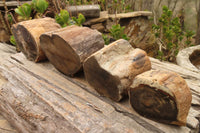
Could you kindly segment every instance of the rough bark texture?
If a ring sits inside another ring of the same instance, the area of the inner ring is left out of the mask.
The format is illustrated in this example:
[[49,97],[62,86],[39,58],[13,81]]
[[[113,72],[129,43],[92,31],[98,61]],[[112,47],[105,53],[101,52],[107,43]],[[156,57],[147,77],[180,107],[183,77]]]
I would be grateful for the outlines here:
[[54,19],[50,18],[44,18],[40,19],[37,19],[26,21],[21,22],[17,24],[12,27],[12,31],[16,40],[16,42],[20,49],[26,56],[29,60],[34,60],[32,61],[38,62],[46,59],[46,57],[44,53],[41,48],[39,39],[40,35],[46,32],[54,30],[61,28],[59,24],[56,23]]
[[200,114],[200,87],[199,82],[200,78],[200,74],[170,63],[161,62],[158,60],[151,58],[153,69],[159,69],[171,71],[174,71],[180,74],[187,82],[192,91],[192,105],[187,120],[187,127],[169,125],[156,122],[141,116],[132,109],[128,101],[129,100],[124,100],[119,103],[100,96],[98,94],[92,87],[88,85],[83,76],[72,78],[66,76],[58,72],[49,62],[35,63],[27,60],[22,53],[15,54],[15,48],[8,45],[0,44],[0,110],[3,116],[21,133],[33,132],[38,133],[44,132],[47,133],[51,132],[68,133],[78,132],[97,133],[104,133],[108,132],[121,133],[139,132],[140,133],[199,133],[199,123],[198,119]]
[[184,79],[179,76],[178,74],[170,72],[157,70],[152,70],[141,74],[137,76],[136,77],[133,83],[130,87],[129,94],[130,98],[130,102],[133,108],[139,113],[144,116],[164,122],[177,125],[186,125],[186,121],[187,117],[191,104],[192,97],[191,94],[190,90],[187,84]]
[[130,85],[135,76],[143,72],[151,69],[151,64],[149,59],[144,51],[139,49],[133,49],[129,43],[128,41],[121,39],[111,44],[90,56],[84,63],[84,70],[85,76],[89,84],[95,88],[99,93],[112,99],[116,101],[120,101],[123,97],[125,95],[127,95],[127,89]]
[[41,35],[40,40],[41,38],[41,45],[46,55],[50,61],[58,70],[67,75],[73,75],[79,71],[82,67],[83,61],[89,56],[103,47],[104,47],[104,41],[100,32],[91,29],[86,27],[70,26],[67,27],[56,31],[55,31]]

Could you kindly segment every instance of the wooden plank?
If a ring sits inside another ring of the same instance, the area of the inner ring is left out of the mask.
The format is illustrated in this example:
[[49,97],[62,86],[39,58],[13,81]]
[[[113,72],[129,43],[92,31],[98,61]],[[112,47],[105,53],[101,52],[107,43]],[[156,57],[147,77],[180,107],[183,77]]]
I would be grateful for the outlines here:
[[[8,1],[5,3],[7,7],[14,7],[19,6],[25,3],[31,4],[32,1],[19,1],[21,2],[15,1]],[[2,1],[0,1],[0,7],[4,7],[4,2]]]
[[[192,107],[189,114],[187,127],[180,127],[159,123],[142,117],[133,110],[130,106],[127,99],[118,103],[110,100],[104,97],[99,96],[95,90],[88,85],[82,75],[78,75],[76,78],[72,78],[65,76],[59,72],[48,62],[36,64],[27,60],[23,54],[19,53],[5,59],[0,58],[0,79],[2,82],[0,85],[0,109],[9,121],[21,132],[43,132],[55,131],[55,127],[60,132],[160,132],[167,132],[171,133],[180,132],[186,133],[191,131],[198,132],[198,125],[199,123],[196,118],[200,114],[199,110],[200,104],[200,96],[195,90],[200,89],[199,85],[195,82],[199,80],[199,74],[169,63],[164,63],[154,59],[152,59],[153,69],[162,69],[176,71],[183,74],[182,75],[188,83],[192,90],[193,96],[195,99]],[[2,43],[0,49],[0,57],[3,52],[1,49]]]

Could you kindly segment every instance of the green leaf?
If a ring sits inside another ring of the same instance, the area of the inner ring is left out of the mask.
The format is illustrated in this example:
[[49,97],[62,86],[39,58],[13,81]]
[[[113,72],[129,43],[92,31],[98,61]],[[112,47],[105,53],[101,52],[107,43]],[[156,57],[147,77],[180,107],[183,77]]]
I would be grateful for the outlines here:
[[16,42],[14,36],[12,36],[14,35],[10,36],[10,41],[12,44],[16,46]]
[[110,33],[112,37],[116,40],[123,38],[124,39],[128,40],[128,36],[127,38],[126,34],[124,34],[125,27],[124,26],[122,27],[118,24],[116,25],[112,25],[112,28],[110,29]]
[[107,35],[103,34],[102,35],[102,36],[106,45],[108,45],[110,43],[110,39]]
[[70,24],[69,18],[70,20],[69,14],[67,10],[61,10],[59,14],[56,14],[55,19],[57,23],[61,25],[61,27],[66,27],[67,25],[71,25]]
[[81,26],[82,26],[82,25],[85,21],[86,20],[83,14],[79,13],[78,16],[78,18],[72,17],[72,18],[76,23],[76,25]]
[[10,13],[9,15],[8,13],[7,17],[9,22],[12,23],[13,21],[13,19]]
[[20,17],[24,20],[29,20],[30,19],[31,11],[31,5],[30,5],[26,3],[20,6],[17,6],[19,7],[15,9],[15,12],[20,16],[22,16]]
[[43,14],[44,12],[48,7],[48,2],[45,0],[32,0],[32,6],[38,13]]

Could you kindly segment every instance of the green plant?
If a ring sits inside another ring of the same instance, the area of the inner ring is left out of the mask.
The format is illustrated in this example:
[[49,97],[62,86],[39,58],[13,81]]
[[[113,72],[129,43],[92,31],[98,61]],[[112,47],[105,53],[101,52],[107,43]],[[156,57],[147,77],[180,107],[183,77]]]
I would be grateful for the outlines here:
[[110,43],[110,39],[107,35],[103,34],[102,35],[102,36],[106,45],[108,45]]
[[42,15],[48,7],[48,2],[45,0],[32,0],[32,3],[31,4],[33,9],[37,12],[37,16],[41,17]]
[[26,3],[22,4],[24,5],[18,6],[19,7],[15,9],[15,12],[19,15],[18,18],[20,20],[29,20],[33,18],[30,17],[31,13],[31,5],[30,5]]
[[190,46],[192,42],[193,41],[191,41],[194,34],[196,34],[192,31],[186,31],[185,35],[186,37],[186,41],[184,42],[188,45],[186,46]]
[[79,13],[78,16],[78,18],[74,17],[72,17],[72,19],[75,23],[75,25],[82,26],[82,25],[85,21],[85,18],[83,14]]
[[111,35],[115,40],[122,39],[129,40],[129,39],[125,33],[124,34],[125,27],[124,26],[122,27],[121,28],[120,24],[115,24],[117,25],[113,25],[111,29],[109,30]]
[[65,27],[69,25],[74,25],[83,26],[81,25],[85,22],[85,18],[83,14],[79,13],[77,18],[75,17],[70,18],[70,16],[67,10],[61,10],[60,13],[55,16],[56,22],[60,24],[62,26],[60,27]]
[[69,14],[67,10],[61,10],[60,13],[55,16],[56,22],[62,26],[60,27],[65,27],[69,25],[71,25],[70,22],[70,18]]
[[10,36],[10,43],[16,46],[16,42],[14,36],[12,36],[14,35]]
[[[167,8],[169,7],[163,6],[163,12],[161,16],[157,25],[153,25],[152,27],[152,31],[153,31],[156,38],[157,38],[157,42],[159,45],[159,49],[157,58],[162,60],[166,60],[170,61],[175,62],[176,58],[176,56],[178,53],[179,49],[185,47],[185,45],[189,46],[191,42],[191,37],[193,36],[192,32],[185,33],[182,31],[180,21],[178,17],[174,17],[173,19],[172,12],[172,11]],[[183,41],[185,37],[187,39],[186,44]]]

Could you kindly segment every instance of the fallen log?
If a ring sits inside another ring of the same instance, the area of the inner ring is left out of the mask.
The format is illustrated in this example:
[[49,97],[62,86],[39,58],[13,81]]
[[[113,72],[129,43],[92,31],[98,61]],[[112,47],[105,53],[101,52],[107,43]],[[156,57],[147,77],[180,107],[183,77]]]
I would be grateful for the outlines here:
[[59,71],[67,75],[71,75],[72,76],[80,70],[81,70],[83,62],[86,58],[95,52],[104,47],[104,41],[100,32],[91,29],[86,27],[70,26],[67,27],[56,31],[55,31],[48,33],[42,34],[40,38],[41,40],[41,46],[49,60]]
[[178,125],[186,125],[186,120],[191,104],[192,96],[189,88],[185,80],[182,78],[177,74],[173,72],[164,71],[158,70],[152,70],[141,74],[135,77],[135,79],[130,87],[129,94],[131,106],[140,114],[147,117],[166,123],[168,123]]
[[86,79],[91,86],[95,88],[97,92],[112,99],[112,100],[119,101],[126,95],[127,95],[127,89],[131,84],[135,76],[143,72],[151,69],[151,63],[148,57],[145,52],[145,51],[139,49],[135,49],[130,45],[128,41],[121,39],[120,39],[97,52],[90,56],[84,63],[84,71]]
[[68,12],[73,16],[78,16],[78,13],[82,13],[84,16],[88,18],[88,17],[91,18],[98,18],[100,15],[100,6],[98,5],[82,5],[78,6],[71,6],[67,7]]
[[189,114],[187,118],[187,126],[177,126],[156,122],[141,116],[132,109],[127,99],[120,102],[114,102],[106,98],[99,96],[95,90],[88,85],[84,78],[80,75],[73,78],[68,77],[58,72],[49,62],[35,63],[27,60],[21,52],[16,54],[15,47],[11,48],[10,45],[0,43],[0,69],[0,111],[5,118],[10,121],[15,128],[21,133],[30,132],[51,132],[68,133],[78,132],[77,129],[81,132],[121,132],[162,133],[199,133],[199,121],[198,121],[200,113],[200,96],[196,91],[200,90],[200,86],[199,82],[200,78],[200,74],[170,63],[164,62],[160,62],[159,60],[151,58],[153,69],[161,69],[171,71],[175,71],[181,75],[187,82],[191,89],[193,98]]
[[12,31],[16,40],[16,42],[20,49],[25,55],[28,58],[26,59],[32,60],[36,62],[38,62],[46,59],[46,57],[40,46],[40,42],[39,38],[41,34],[50,31],[55,30],[61,28],[59,24],[56,23],[54,19],[50,18],[43,18],[41,19],[35,19],[27,21],[24,21],[17,24],[12,27]]

